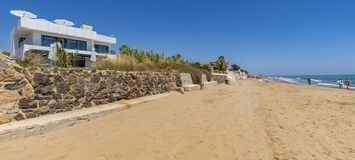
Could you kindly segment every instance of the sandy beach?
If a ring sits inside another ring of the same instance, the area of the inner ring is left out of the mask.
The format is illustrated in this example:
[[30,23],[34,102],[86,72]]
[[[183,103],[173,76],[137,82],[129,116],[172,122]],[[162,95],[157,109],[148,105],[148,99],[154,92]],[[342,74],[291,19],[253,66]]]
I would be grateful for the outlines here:
[[351,160],[355,159],[355,92],[335,89],[270,82],[266,83],[255,80],[236,81],[231,85],[221,85],[201,91],[196,91],[184,94],[174,93],[169,96],[153,101],[133,106],[127,110],[116,113],[85,123],[66,128],[43,135],[8,142],[0,144],[0,159],[33,159],[40,160],[57,159],[90,160],[107,159],[140,160],[144,159],[153,160],[167,160],[171,159],[190,160],[208,159],[235,160],[267,160],[296,159],[300,160],[325,159],[334,159]]

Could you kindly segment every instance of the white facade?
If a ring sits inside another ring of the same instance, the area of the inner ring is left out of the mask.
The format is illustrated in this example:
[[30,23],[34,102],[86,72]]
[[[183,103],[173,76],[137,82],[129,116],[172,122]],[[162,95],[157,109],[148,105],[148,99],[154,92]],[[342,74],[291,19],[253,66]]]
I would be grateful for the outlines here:
[[93,30],[93,27],[89,25],[83,24],[78,28],[61,24],[57,24],[53,22],[43,19],[32,19],[24,17],[20,17],[20,18],[16,25],[12,29],[10,34],[11,48],[11,52],[14,57],[21,59],[25,58],[25,52],[31,50],[48,51],[49,53],[50,48],[50,44],[54,41],[60,41],[67,52],[74,53],[84,57],[86,60],[90,60],[90,56],[95,55],[104,55],[110,58],[117,56],[111,53],[111,46],[116,44],[116,39],[117,38],[100,34]]

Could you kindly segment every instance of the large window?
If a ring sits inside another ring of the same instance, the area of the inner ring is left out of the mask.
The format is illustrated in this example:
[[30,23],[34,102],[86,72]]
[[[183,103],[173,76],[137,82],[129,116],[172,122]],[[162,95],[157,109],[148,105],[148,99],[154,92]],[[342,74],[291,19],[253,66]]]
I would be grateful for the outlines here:
[[108,46],[100,45],[95,44],[94,46],[95,48],[95,52],[100,53],[109,53],[109,50],[108,52],[109,48]]
[[54,37],[42,35],[42,46],[48,46],[48,47],[55,42],[56,42],[56,38]]
[[85,41],[81,41],[77,40],[77,49],[80,50],[87,50],[87,43]]
[[66,39],[64,47],[68,49],[77,49],[77,44],[76,40]]
[[67,39],[56,37],[49,36],[43,35],[42,36],[42,46],[49,46],[54,43],[56,42],[60,42],[63,47],[68,49],[83,50],[87,50],[87,42],[85,41],[75,40],[71,39]]

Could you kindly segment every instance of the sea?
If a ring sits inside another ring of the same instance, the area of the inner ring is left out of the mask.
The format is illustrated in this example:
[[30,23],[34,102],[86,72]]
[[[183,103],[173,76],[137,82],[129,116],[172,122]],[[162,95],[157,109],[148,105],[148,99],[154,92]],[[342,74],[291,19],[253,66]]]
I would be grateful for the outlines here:
[[291,75],[287,76],[266,76],[266,78],[272,80],[282,82],[293,83],[295,84],[308,85],[308,78],[311,78],[311,84],[314,85],[325,87],[334,87],[332,88],[338,87],[337,81],[340,79],[341,79],[345,82],[346,79],[349,79],[351,82],[350,89],[355,90],[355,75]]

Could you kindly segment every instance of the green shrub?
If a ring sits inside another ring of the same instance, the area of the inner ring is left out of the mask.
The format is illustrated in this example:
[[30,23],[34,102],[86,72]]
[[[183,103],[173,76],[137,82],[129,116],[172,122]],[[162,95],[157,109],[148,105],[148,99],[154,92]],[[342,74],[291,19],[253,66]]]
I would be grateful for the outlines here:
[[182,73],[190,73],[192,77],[193,82],[197,84],[201,82],[201,78],[202,74],[206,74],[208,80],[211,80],[211,74],[209,70],[209,66],[205,64],[206,65],[200,65],[200,63],[195,63],[190,60],[186,60],[179,54],[174,55],[170,57],[165,57],[161,54],[157,52],[150,51],[146,51],[137,49],[130,48],[126,45],[122,45],[119,50],[119,55],[116,59],[98,60],[92,67],[99,70],[109,70],[132,71],[164,71]]
[[24,67],[34,66],[38,66],[42,65],[43,59],[43,58],[41,54],[33,53],[27,53],[26,56],[26,58],[22,59],[16,59],[15,62],[21,66]]
[[32,62],[31,64],[31,60],[26,58],[27,59],[16,59],[15,62],[19,65],[23,67],[26,67],[33,66]]
[[3,51],[1,52],[0,53],[5,55],[7,56],[10,56],[10,53],[8,52]]
[[76,62],[76,54],[72,53],[70,53],[66,52],[64,48],[56,46],[56,56],[57,60],[56,62],[59,67],[65,68],[74,67],[74,65],[76,64],[75,60]]
[[219,56],[219,57],[216,62],[214,62],[212,63],[214,70],[224,72],[227,70],[228,66],[228,62],[226,61],[224,56]]
[[235,71],[242,69],[239,67],[241,66],[239,66],[236,64],[232,64],[230,70]]
[[144,61],[141,63],[138,62],[134,57],[127,55],[120,55],[115,59],[105,59],[96,61],[96,63],[92,66],[94,69],[101,70],[110,70],[129,71],[157,71],[158,69],[149,61]]

